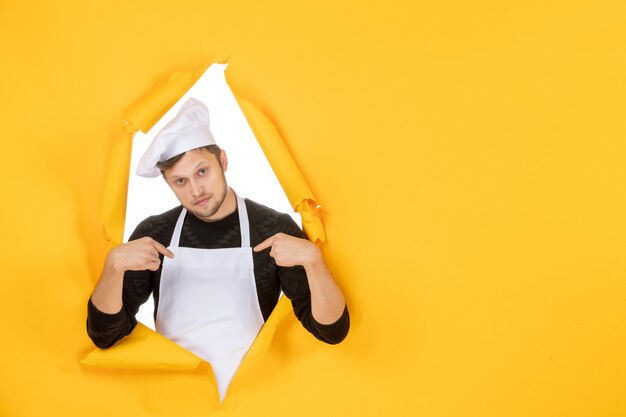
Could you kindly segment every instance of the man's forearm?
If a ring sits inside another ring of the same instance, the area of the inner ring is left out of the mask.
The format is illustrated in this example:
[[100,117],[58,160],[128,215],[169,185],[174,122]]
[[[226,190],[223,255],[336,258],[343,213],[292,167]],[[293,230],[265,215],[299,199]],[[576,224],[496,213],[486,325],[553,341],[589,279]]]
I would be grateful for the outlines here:
[[109,314],[114,314],[119,312],[123,306],[122,297],[123,287],[124,271],[116,268],[106,263],[101,277],[92,294],[91,299],[94,306],[101,312]]
[[89,336],[97,347],[103,348],[107,348],[112,346],[132,330],[134,324],[124,312],[122,299],[124,272],[108,267],[106,263],[101,277],[92,294],[88,306],[87,331]]
[[313,243],[305,239],[281,233],[277,233],[254,247],[255,253],[271,248],[270,253],[278,266],[289,267],[300,265],[304,267],[306,274],[311,295],[311,312],[314,319],[321,324],[333,324],[341,317],[345,307],[345,300],[341,291],[335,282],[325,263],[320,249]]
[[142,271],[146,270],[155,271],[160,267],[161,261],[159,257],[160,253],[171,258],[175,257],[170,251],[158,242],[149,237],[144,237],[118,246],[110,251],[107,257],[102,275],[92,295],[92,302],[97,309],[105,313],[114,314],[120,311],[123,305],[122,298],[124,277],[125,271]]
[[320,253],[319,257],[312,262],[304,266],[311,294],[311,311],[314,319],[321,324],[333,324],[341,317],[346,305],[344,297],[341,291],[334,280]]

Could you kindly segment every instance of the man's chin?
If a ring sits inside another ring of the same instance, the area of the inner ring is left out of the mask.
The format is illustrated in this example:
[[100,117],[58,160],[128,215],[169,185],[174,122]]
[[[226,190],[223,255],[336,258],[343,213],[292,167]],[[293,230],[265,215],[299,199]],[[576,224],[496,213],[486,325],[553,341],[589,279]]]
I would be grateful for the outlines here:
[[209,221],[218,220],[216,219],[212,219],[212,215],[213,216],[218,212],[219,208],[220,207],[213,207],[201,208],[195,207],[189,208],[188,206],[187,210],[193,214],[198,218],[205,221]]

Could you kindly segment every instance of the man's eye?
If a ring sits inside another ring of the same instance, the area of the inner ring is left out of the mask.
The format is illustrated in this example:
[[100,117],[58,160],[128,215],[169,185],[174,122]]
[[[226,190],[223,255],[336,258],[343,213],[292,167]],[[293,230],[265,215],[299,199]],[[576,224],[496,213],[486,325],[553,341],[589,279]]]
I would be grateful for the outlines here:
[[200,175],[203,175],[207,173],[207,169],[205,168],[200,169],[198,172]]
[[180,178],[176,180],[176,184],[179,185],[183,185],[185,181],[183,178]]

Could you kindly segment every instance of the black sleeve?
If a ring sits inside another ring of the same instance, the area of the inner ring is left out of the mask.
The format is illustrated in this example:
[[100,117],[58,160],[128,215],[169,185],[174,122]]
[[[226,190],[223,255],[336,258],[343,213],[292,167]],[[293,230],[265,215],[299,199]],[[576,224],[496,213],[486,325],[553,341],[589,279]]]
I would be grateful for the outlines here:
[[[337,344],[344,340],[348,333],[350,325],[349,314],[346,306],[341,317],[334,323],[326,325],[317,322],[312,315],[311,306],[311,296],[305,269],[301,266],[293,267],[278,267],[278,273],[281,284],[281,288],[283,292],[291,301],[295,315],[305,328],[318,339],[329,344]],[[280,232],[302,238],[307,238],[290,216],[286,214],[280,214],[277,218],[277,227]]]
[[[110,314],[99,311],[92,302],[90,297],[88,302],[87,333],[96,346],[103,349],[111,347],[118,341],[132,332],[137,323],[135,316],[141,306],[149,297],[152,292],[154,279],[152,270],[143,271],[127,271],[124,276],[123,291],[122,297],[123,305],[120,311],[114,314]],[[150,217],[139,224],[129,239],[129,241],[135,240],[148,235],[151,229]]]

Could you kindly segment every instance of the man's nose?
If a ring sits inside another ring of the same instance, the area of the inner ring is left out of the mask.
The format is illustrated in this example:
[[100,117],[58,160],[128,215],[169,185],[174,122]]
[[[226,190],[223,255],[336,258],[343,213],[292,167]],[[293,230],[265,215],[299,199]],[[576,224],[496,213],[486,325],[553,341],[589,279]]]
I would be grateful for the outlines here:
[[193,197],[197,197],[201,195],[203,190],[201,184],[194,180],[191,180],[190,183],[192,193]]

